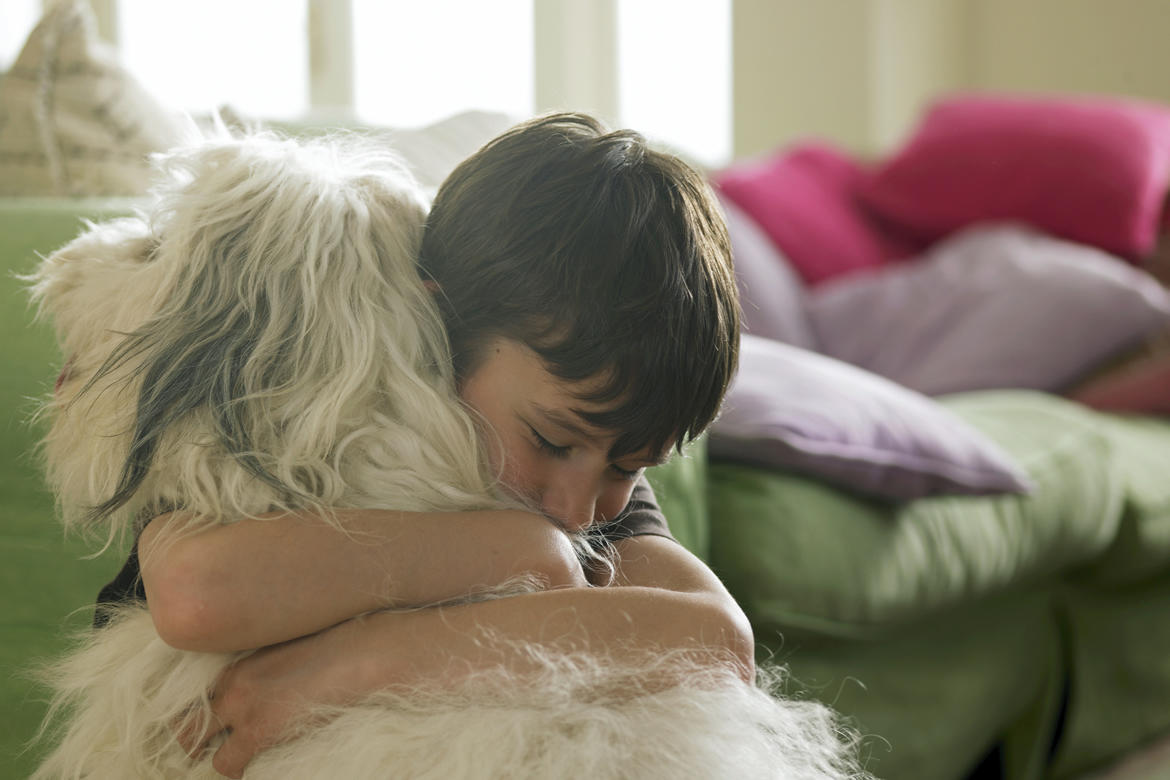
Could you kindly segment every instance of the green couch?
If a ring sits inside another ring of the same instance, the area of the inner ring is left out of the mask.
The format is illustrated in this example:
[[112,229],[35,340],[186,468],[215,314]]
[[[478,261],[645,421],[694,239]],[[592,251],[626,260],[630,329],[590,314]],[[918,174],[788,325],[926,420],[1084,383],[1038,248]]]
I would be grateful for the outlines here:
[[[836,706],[864,735],[869,768],[879,777],[936,780],[964,777],[997,744],[1008,778],[1072,777],[1170,729],[1170,422],[1105,416],[1037,392],[995,392],[952,397],[943,402],[1014,455],[1037,484],[1030,496],[930,498],[898,505],[858,498],[802,477],[707,460],[703,442],[651,476],[677,537],[721,575],[753,620],[762,663],[781,662],[789,666],[792,695],[818,697]],[[30,420],[38,398],[49,391],[61,363],[47,324],[36,322],[15,274],[35,268],[37,252],[49,252],[78,233],[82,217],[99,218],[127,212],[133,201],[20,200],[0,201],[0,320],[5,324],[0,399],[7,409],[0,487],[5,526],[0,538],[0,576],[4,589],[0,681],[7,704],[0,719],[0,775],[24,777],[35,763],[36,750],[21,752],[43,714],[43,693],[27,676],[37,662],[63,650],[70,632],[85,629],[95,593],[120,564],[123,551],[114,549],[92,559],[83,541],[63,539],[38,469],[34,445],[42,429]]]

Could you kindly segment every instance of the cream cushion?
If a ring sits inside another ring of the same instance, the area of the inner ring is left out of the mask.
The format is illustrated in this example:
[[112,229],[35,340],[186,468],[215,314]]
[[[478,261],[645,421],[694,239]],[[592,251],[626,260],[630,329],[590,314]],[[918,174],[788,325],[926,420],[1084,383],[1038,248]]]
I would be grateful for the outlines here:
[[188,120],[160,104],[120,65],[112,49],[98,38],[92,12],[83,0],[61,0],[50,7],[31,34],[19,56],[0,83],[0,196],[89,195],[134,195],[144,193],[150,180],[149,154],[168,149],[184,137]]

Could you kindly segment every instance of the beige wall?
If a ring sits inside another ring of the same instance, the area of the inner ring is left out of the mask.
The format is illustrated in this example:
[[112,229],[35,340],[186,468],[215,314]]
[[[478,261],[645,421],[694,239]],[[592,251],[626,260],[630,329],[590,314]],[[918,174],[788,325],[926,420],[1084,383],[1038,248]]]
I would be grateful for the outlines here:
[[889,148],[905,136],[926,104],[937,95],[964,88],[1041,92],[1123,94],[1170,102],[1170,0],[733,0],[734,141],[737,158],[759,153],[807,135],[828,137],[856,151],[870,155]]
[[874,115],[871,132],[863,148],[867,151],[889,148],[904,135],[913,119],[931,98],[964,85],[969,81],[968,3],[964,0],[878,0],[875,4],[872,35],[875,44],[871,62]]
[[851,146],[864,145],[871,132],[868,76],[870,2],[861,0],[734,0],[732,27],[732,85],[733,147],[737,157],[770,149],[777,141],[812,135],[829,135]]
[[973,49],[972,68],[973,84],[978,87],[1069,92],[1096,92],[1122,94],[1170,101],[1170,3],[1165,0],[974,0],[971,4],[971,36],[981,44]]

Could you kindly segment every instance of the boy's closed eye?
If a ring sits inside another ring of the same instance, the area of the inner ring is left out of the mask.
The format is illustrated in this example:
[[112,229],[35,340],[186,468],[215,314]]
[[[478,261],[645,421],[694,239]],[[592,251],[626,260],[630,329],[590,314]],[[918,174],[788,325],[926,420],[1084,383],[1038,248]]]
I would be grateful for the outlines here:
[[619,478],[630,481],[633,481],[637,479],[641,476],[643,470],[641,468],[630,470],[622,467],[615,463],[610,464],[610,468]]
[[[539,432],[531,423],[525,422],[531,434],[535,446],[542,452],[554,458],[563,459],[568,457],[572,446],[555,444]],[[634,481],[642,475],[642,468],[628,469],[616,463],[610,463],[609,467],[613,473],[623,480]]]
[[554,444],[546,438],[533,426],[529,423],[526,424],[531,433],[537,448],[549,455],[558,458],[564,458],[568,457],[571,447]]

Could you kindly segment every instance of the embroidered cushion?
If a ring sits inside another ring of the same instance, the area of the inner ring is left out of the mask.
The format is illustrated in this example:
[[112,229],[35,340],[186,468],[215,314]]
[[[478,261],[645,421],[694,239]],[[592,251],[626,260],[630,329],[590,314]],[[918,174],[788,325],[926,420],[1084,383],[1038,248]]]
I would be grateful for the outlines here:
[[0,83],[0,196],[68,195],[73,196],[138,195],[144,192],[150,180],[149,154],[168,149],[183,138],[188,125],[181,115],[162,106],[119,64],[112,50],[98,39],[92,12],[83,0],[64,0],[54,3],[30,35],[18,58]]

